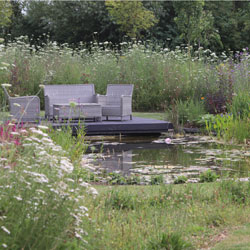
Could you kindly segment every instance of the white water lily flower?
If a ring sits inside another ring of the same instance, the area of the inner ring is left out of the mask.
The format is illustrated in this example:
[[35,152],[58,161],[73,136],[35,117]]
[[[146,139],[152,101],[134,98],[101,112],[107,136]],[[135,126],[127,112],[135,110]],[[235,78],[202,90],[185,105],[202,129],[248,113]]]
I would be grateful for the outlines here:
[[5,226],[1,226],[1,229],[8,234],[10,234],[10,232]]
[[11,87],[13,85],[6,83],[0,84],[4,87]]

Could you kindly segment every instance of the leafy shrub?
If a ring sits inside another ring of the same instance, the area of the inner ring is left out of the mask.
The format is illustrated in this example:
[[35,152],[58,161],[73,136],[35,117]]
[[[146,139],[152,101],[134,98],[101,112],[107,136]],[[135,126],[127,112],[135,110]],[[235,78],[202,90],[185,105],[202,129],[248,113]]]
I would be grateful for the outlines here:
[[249,117],[246,117],[240,118],[240,116],[235,117],[231,114],[222,114],[220,115],[216,115],[214,119],[206,123],[206,129],[210,134],[213,130],[218,138],[219,139],[223,139],[226,141],[232,140],[232,138],[236,142],[242,143],[246,141],[250,136]]
[[[200,101],[195,101],[192,99],[190,100],[185,101],[179,100],[177,100],[174,105],[175,107],[172,106],[170,112],[175,113],[176,113],[177,117],[177,121],[179,125],[184,126],[182,125],[189,126],[197,125],[199,120],[201,116],[205,114],[206,112],[205,113],[204,103]],[[174,115],[175,114],[171,115],[174,116]]]
[[109,173],[108,175],[109,177],[109,183],[114,184],[118,184],[123,185],[121,184],[126,184],[126,178],[122,175],[121,174],[112,172],[113,173]]
[[227,101],[228,101],[226,97],[220,92],[215,92],[217,93],[208,93],[205,98],[205,106],[207,111],[211,114],[215,114],[226,113],[227,111]]
[[151,240],[147,249],[150,250],[157,250],[161,249],[170,250],[190,250],[194,249],[194,248],[191,243],[188,242],[182,239],[181,235],[177,233],[170,233],[168,234],[164,233],[160,235],[159,239],[155,240]]
[[213,182],[217,180],[219,176],[216,173],[209,169],[209,170],[206,171],[200,174],[199,179],[200,177],[200,182]]

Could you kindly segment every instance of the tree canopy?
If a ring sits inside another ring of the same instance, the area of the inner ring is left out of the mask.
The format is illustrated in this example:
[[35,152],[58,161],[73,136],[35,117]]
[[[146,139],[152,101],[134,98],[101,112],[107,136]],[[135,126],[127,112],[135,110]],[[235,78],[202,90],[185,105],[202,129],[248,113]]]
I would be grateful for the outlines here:
[[2,27],[7,26],[10,22],[11,21],[12,9],[11,4],[9,0],[4,0],[0,1],[0,27]]
[[163,46],[172,48],[183,43],[193,45],[202,46],[215,51],[240,50],[245,47],[249,47],[250,39],[250,1],[206,1],[202,0],[192,1],[124,1],[120,0],[98,1],[77,0],[73,1],[52,1],[54,0],[34,1],[6,0],[0,2],[0,23],[2,34],[7,38],[13,39],[22,35],[26,35],[34,42],[44,41],[48,34],[50,39],[62,43],[68,43],[73,46],[77,46],[78,42],[88,43],[94,40],[101,42],[110,41],[115,44],[131,38],[147,39]]
[[139,37],[140,35],[140,31],[142,30],[146,30],[153,26],[157,21],[152,11],[146,9],[140,1],[132,1],[114,0],[110,0],[105,2],[110,15],[112,20],[113,20],[118,24],[121,31],[126,33],[129,37],[134,38]]

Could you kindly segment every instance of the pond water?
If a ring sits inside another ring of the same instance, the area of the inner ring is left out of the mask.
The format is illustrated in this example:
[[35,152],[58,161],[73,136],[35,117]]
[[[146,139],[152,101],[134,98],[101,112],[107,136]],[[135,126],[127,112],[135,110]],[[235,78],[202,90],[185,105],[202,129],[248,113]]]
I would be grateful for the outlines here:
[[87,167],[97,174],[102,182],[113,181],[120,181],[116,179],[129,179],[136,179],[137,184],[145,184],[152,183],[152,180],[156,180],[160,175],[162,183],[173,183],[179,176],[185,176],[189,182],[198,182],[200,174],[210,169],[220,176],[228,176],[247,177],[250,169],[250,148],[241,146],[224,145],[217,142],[208,137],[194,136],[189,136],[177,138],[172,137],[166,141],[166,135],[159,138],[149,137],[126,137],[122,138],[121,142],[117,142],[118,138],[103,138],[100,142],[100,139],[96,141],[92,139],[89,149],[89,153],[83,156],[83,165]]

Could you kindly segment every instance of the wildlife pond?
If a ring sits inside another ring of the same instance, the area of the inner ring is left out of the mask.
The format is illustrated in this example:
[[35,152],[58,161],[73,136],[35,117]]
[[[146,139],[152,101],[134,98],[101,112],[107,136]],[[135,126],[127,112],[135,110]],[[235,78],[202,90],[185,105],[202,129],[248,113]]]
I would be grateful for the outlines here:
[[[114,137],[92,138],[89,146],[88,153],[83,156],[83,166],[90,169],[97,176],[99,182],[107,183],[118,178],[134,180],[134,184],[151,184],[153,179],[157,183],[157,179],[164,183],[173,183],[176,179],[184,177],[189,182],[199,182],[201,173],[210,169],[219,176],[228,178],[232,177],[245,178],[249,176],[250,164],[250,147],[223,144],[208,137],[202,136],[188,136],[178,137],[165,135],[160,137],[141,136],[139,137],[121,137],[123,138]],[[117,184],[123,184],[124,181],[118,181]]]

